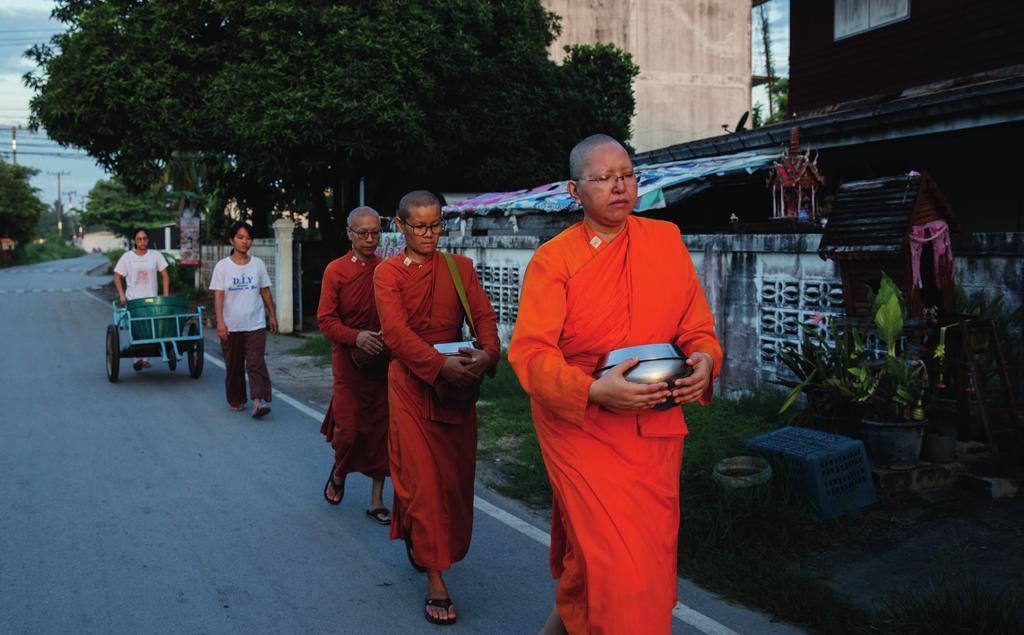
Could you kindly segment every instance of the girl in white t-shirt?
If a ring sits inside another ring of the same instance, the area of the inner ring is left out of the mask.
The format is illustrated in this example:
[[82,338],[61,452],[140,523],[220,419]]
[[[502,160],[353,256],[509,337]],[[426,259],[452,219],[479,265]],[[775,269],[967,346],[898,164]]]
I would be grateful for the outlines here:
[[[161,252],[149,250],[149,235],[146,229],[140,228],[133,232],[132,237],[135,249],[124,253],[117,262],[114,269],[113,281],[119,297],[120,306],[124,306],[127,300],[157,296],[157,279],[158,273],[162,281],[163,295],[169,295],[169,276],[167,270],[168,264]],[[137,371],[150,367],[149,358],[144,357],[136,359],[132,367]],[[126,288],[122,283],[123,278]]]
[[252,227],[243,221],[237,221],[229,230],[228,239],[233,248],[230,256],[219,261],[215,266],[209,287],[213,291],[218,334],[220,338],[227,373],[225,383],[227,400],[232,410],[242,411],[246,401],[245,378],[248,373],[250,396],[253,402],[252,417],[259,418],[270,412],[271,384],[265,360],[266,328],[269,322],[270,331],[276,333],[278,328],[275,309],[270,289],[271,283],[264,261],[248,253],[252,245]]

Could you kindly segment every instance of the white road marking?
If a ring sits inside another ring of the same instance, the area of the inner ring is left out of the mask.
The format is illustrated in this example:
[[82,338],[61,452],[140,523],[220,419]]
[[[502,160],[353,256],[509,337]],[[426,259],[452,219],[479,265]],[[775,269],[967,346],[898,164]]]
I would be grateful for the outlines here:
[[[552,537],[548,533],[474,495],[474,504],[475,508],[514,530],[549,548]],[[713,619],[691,608],[679,601],[673,611],[673,617],[707,635],[740,635],[732,630]],[[319,412],[287,394],[275,389],[273,393],[275,398],[282,400],[313,419],[322,422],[326,414]],[[204,353],[205,360],[222,369],[226,368],[224,362],[209,353]],[[86,295],[105,305],[110,304],[83,289]]]

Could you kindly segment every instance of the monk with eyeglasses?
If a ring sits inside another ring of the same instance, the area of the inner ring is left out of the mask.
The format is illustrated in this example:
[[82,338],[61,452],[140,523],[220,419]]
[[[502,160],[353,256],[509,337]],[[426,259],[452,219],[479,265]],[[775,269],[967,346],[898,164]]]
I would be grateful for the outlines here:
[[361,472],[372,479],[371,502],[365,514],[381,524],[390,524],[391,515],[382,498],[384,480],[388,473],[387,448],[388,420],[387,387],[387,350],[382,338],[373,293],[373,275],[381,259],[374,253],[380,241],[381,225],[379,214],[371,207],[356,207],[347,217],[347,234],[353,247],[349,252],[328,264],[324,273],[317,315],[319,330],[332,344],[333,388],[331,402],[320,430],[334,450],[334,461],[322,494],[329,504],[338,505],[344,497],[346,477],[350,472]]
[[[681,460],[686,426],[681,407],[653,408],[663,404],[708,403],[722,358],[712,315],[688,253],[674,224],[631,215],[638,196],[637,177],[627,151],[613,138],[599,134],[581,141],[571,152],[568,192],[583,207],[584,219],[541,246],[527,267],[508,358],[531,402],[532,415],[553,492],[550,566],[558,581],[554,608],[541,633],[669,634],[676,599]],[[618,348],[671,342],[686,356],[693,374],[673,383],[634,384],[623,377],[639,360],[629,359],[595,380],[593,374],[600,356]]]
[[[439,198],[423,190],[407,193],[399,203],[396,222],[406,241],[406,250],[380,263],[374,275],[375,294],[384,340],[392,355],[388,375],[390,472],[395,493],[390,537],[406,541],[407,554],[414,567],[427,573],[426,621],[447,626],[456,622],[456,609],[441,574],[467,554],[472,530],[477,431],[475,390],[485,374],[494,376],[500,349],[495,314],[477,278],[471,259],[452,255],[454,272],[437,248],[443,226]],[[444,355],[445,345],[463,341],[463,321],[470,323],[479,347],[462,346],[456,355]],[[467,311],[460,296],[459,285],[463,289]]]

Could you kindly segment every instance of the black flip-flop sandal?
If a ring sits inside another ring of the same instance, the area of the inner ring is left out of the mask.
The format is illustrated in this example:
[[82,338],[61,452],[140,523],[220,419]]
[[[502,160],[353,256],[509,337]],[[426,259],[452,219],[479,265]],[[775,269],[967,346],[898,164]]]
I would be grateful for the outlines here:
[[412,567],[419,572],[426,572],[426,568],[416,563],[413,557],[411,536],[406,532],[404,539],[408,559]]
[[[332,466],[328,479],[324,486],[323,495],[327,502],[332,505],[339,505],[342,501],[344,497],[344,489],[345,485],[344,478],[340,483],[335,480],[334,475],[335,468]],[[332,500],[328,495],[328,488],[331,488],[340,495],[337,500]]]
[[254,411],[252,414],[252,418],[258,419],[263,417],[271,412],[271,407],[265,403],[261,403]]
[[389,525],[391,521],[389,510],[385,507],[371,509],[366,511],[367,516],[373,519],[377,522],[384,525]]
[[431,615],[427,609],[431,607],[439,608],[447,611],[453,604],[450,598],[436,599],[427,598],[425,605],[425,617],[427,621],[433,624],[446,626],[455,624],[458,618],[437,618]]

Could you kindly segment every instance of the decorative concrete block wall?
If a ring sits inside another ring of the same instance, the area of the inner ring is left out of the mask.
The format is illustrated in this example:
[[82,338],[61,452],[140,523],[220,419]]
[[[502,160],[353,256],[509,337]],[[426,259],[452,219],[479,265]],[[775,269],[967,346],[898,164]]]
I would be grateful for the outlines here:
[[[718,384],[719,393],[729,394],[741,392],[778,377],[781,369],[777,353],[784,345],[800,346],[801,326],[819,315],[842,315],[843,309],[842,291],[837,263],[820,259],[817,252],[820,234],[706,234],[683,236],[716,319],[716,330],[726,352],[726,363]],[[481,281],[499,316],[499,332],[505,345],[509,341],[518,310],[518,292],[526,266],[541,241],[537,236],[455,236],[442,239],[441,247],[473,258]],[[972,293],[984,289],[991,296],[1002,291],[1008,313],[1018,310],[1024,301],[1024,234],[970,234],[955,239],[956,279]],[[1010,337],[1003,350],[1009,363],[1018,367],[1024,355],[1021,316],[1019,311],[1008,326]],[[1014,373],[1019,394],[1023,393],[1018,369]]]

